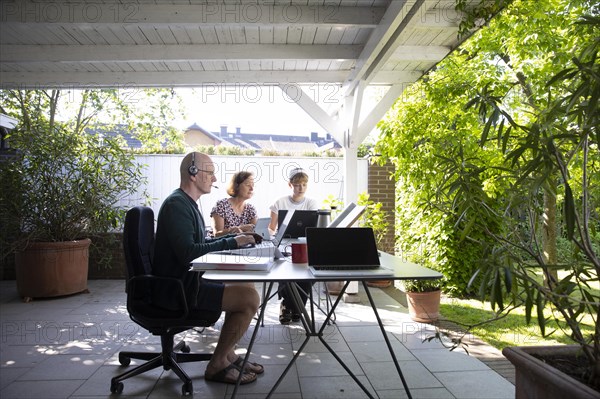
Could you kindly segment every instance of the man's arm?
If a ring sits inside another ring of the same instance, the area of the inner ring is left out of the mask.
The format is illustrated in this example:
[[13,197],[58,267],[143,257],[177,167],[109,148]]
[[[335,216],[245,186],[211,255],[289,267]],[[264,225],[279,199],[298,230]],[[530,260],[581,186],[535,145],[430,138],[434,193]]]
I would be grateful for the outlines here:
[[162,210],[159,222],[162,223],[170,246],[173,250],[179,264],[189,264],[192,260],[213,251],[232,249],[239,247],[234,237],[225,237],[205,242],[203,238],[204,232],[199,228],[194,210],[184,203],[180,203],[174,202],[166,205]]

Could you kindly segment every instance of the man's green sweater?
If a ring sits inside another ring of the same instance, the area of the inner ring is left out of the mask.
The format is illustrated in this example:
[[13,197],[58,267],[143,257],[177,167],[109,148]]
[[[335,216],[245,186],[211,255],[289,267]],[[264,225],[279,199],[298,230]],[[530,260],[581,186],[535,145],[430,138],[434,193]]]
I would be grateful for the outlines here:
[[[153,273],[158,276],[173,277],[181,279],[185,288],[189,309],[197,309],[196,302],[201,282],[201,273],[189,271],[191,262],[195,259],[209,252],[238,248],[238,246],[233,236],[221,237],[213,240],[204,238],[206,234],[204,222],[196,202],[181,189],[177,189],[167,197],[161,207],[158,215],[153,264]],[[160,304],[168,309],[176,306],[175,301],[172,297],[172,293],[164,292],[160,294]]]

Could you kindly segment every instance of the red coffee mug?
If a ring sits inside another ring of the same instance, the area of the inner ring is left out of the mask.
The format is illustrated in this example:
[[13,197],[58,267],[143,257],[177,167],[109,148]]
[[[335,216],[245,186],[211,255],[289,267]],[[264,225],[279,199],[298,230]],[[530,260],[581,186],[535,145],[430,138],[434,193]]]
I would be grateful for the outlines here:
[[292,250],[292,262],[295,263],[307,263],[308,261],[307,250],[307,244],[305,243],[293,243],[291,244]]

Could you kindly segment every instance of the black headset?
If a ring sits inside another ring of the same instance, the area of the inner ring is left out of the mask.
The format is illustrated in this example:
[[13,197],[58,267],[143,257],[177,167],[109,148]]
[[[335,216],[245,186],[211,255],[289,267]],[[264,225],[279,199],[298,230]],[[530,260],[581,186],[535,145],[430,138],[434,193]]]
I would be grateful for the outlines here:
[[198,174],[199,170],[195,164],[195,152],[192,152],[191,164],[188,169],[188,173],[192,176],[196,176]]

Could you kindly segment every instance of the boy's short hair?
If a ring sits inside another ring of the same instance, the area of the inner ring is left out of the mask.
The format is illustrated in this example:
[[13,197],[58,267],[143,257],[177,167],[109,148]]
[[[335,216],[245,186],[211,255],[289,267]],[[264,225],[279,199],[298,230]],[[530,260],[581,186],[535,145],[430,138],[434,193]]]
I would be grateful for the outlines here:
[[303,169],[299,168],[294,168],[296,169],[291,170],[289,174],[289,182],[293,184],[295,183],[308,182],[308,176]]

